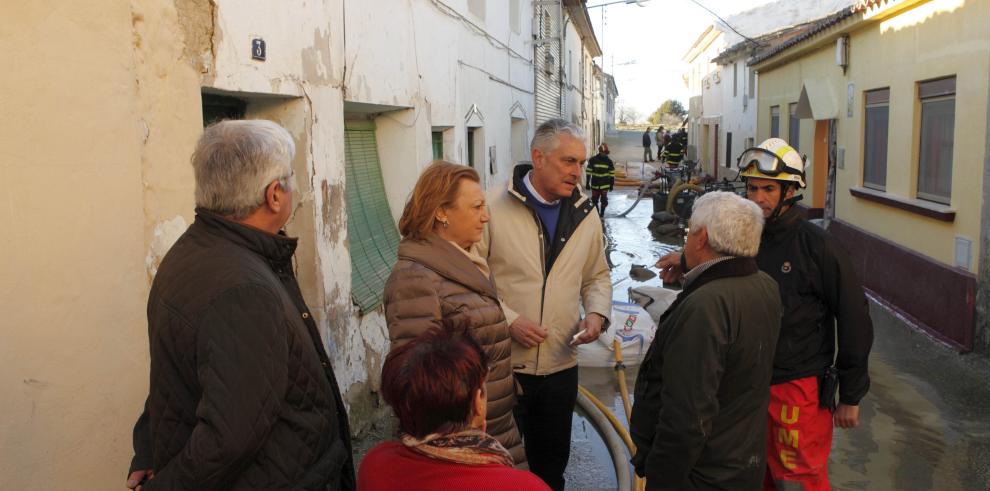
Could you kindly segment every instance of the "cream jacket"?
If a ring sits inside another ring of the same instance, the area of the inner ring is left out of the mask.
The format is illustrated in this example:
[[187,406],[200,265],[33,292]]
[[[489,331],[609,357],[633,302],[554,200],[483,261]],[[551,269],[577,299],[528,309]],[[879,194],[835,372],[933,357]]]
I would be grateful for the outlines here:
[[526,204],[526,196],[522,190],[522,177],[532,168],[528,165],[516,166],[513,179],[509,184],[495,188],[488,196],[491,217],[477,252],[488,260],[508,324],[512,323],[521,315],[544,326],[549,332],[548,338],[538,346],[528,349],[512,341],[512,365],[515,372],[527,374],[548,375],[577,365],[576,347],[568,346],[572,336],[578,332],[582,305],[585,314],[596,313],[604,317],[606,328],[610,319],[612,292],[609,270],[604,255],[604,240],[602,223],[591,201],[577,189],[570,198],[563,199],[556,237],[548,239],[559,243],[556,258],[548,272],[545,267],[546,257],[554,250],[549,248],[536,212]]

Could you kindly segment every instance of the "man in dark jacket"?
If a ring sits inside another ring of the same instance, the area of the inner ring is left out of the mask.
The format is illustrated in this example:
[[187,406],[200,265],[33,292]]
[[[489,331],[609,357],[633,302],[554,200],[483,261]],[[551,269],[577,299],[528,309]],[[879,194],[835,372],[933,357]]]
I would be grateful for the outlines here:
[[135,455],[127,485],[133,488],[144,478],[143,489],[289,489],[322,490],[354,489],[355,483],[347,418],[334,373],[311,315],[303,299],[293,271],[292,259],[297,241],[280,232],[293,210],[292,160],[296,149],[289,133],[270,121],[224,121],[205,130],[192,157],[196,180],[196,220],[166,255],[153,282],[148,304],[151,369],[149,395],[134,431]]
[[653,162],[653,156],[651,147],[652,145],[650,132],[651,128],[648,127],[642,136],[642,144],[644,148],[644,162]]
[[[781,331],[775,354],[769,413],[767,489],[829,490],[827,466],[834,426],[846,429],[857,427],[859,420],[859,403],[869,390],[868,359],[873,339],[873,330],[865,295],[845,250],[833,236],[804,219],[796,204],[800,197],[794,195],[798,187],[805,187],[803,160],[795,149],[779,138],[771,138],[756,148],[748,149],[739,158],[740,175],[747,182],[747,197],[761,207],[766,220],[757,261],[759,267],[778,282],[784,307]],[[680,255],[667,255],[658,262],[664,281],[676,280],[682,269]],[[835,402],[836,384],[839,395]]]
[[608,192],[614,188],[615,172],[614,162],[609,157],[609,150],[607,144],[603,143],[599,145],[598,154],[589,159],[587,164],[588,186],[592,193],[592,201],[597,208],[600,216],[604,216],[604,211],[608,203]]
[[780,328],[781,302],[776,284],[768,275],[759,271],[755,260],[763,222],[758,206],[732,193],[716,192],[704,195],[695,202],[683,256],[691,270],[685,278],[684,289],[661,319],[658,331],[641,366],[636,385],[630,428],[636,451],[633,461],[637,474],[646,477],[648,490],[677,490],[700,489],[745,490],[759,489],[764,476],[766,463],[766,415],[772,366],[772,353]]

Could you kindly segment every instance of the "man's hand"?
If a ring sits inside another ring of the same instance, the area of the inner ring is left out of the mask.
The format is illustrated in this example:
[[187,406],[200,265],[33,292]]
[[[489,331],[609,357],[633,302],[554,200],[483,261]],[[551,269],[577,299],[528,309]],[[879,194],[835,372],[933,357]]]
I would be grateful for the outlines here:
[[547,329],[523,316],[519,316],[509,327],[509,331],[511,338],[521,345],[526,348],[532,348],[543,342],[549,334]]
[[682,280],[684,273],[681,269],[681,253],[677,253],[675,252],[662,256],[655,266],[660,270],[660,277],[665,284],[669,283],[674,284],[678,283]]
[[578,332],[584,329],[585,333],[578,337],[575,345],[585,344],[593,342],[597,340],[601,334],[604,318],[600,315],[596,313],[590,313],[578,324]]
[[147,469],[143,470],[137,470],[131,473],[128,478],[126,482],[126,487],[130,489],[140,489],[141,482],[146,476],[148,481],[154,477],[154,471],[151,469]]
[[834,425],[840,428],[847,429],[855,428],[859,422],[859,405],[848,405],[840,403],[839,402],[833,415]]

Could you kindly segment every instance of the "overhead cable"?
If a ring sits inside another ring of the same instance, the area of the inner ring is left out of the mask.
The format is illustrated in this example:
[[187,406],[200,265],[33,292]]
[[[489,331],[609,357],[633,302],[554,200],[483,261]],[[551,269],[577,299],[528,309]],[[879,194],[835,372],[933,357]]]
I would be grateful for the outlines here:
[[740,36],[746,40],[755,44],[758,42],[754,39],[749,37],[735,29],[731,24],[713,11],[707,7],[696,0],[689,0],[705,10],[710,13],[718,19],[721,23]]

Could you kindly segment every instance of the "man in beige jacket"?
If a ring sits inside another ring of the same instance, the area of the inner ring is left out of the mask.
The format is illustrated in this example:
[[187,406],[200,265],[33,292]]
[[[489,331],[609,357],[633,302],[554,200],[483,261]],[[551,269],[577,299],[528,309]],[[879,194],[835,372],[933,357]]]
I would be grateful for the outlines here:
[[479,247],[479,253],[487,258],[495,280],[512,339],[512,366],[521,390],[514,414],[522,434],[530,470],[556,490],[564,490],[563,473],[569,457],[571,421],[577,393],[576,345],[595,341],[607,326],[610,315],[612,291],[604,250],[602,223],[591,201],[579,188],[582,167],[587,155],[583,130],[558,118],[543,123],[536,131],[531,145],[532,163],[517,166],[508,185],[495,188],[489,198],[491,217]]

